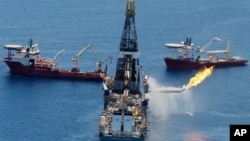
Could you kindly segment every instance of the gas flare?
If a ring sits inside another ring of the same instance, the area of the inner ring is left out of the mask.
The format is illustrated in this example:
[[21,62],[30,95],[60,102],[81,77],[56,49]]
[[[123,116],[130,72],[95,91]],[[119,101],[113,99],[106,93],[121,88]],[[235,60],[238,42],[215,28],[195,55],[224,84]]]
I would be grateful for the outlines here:
[[198,72],[195,76],[190,79],[188,84],[186,85],[185,89],[190,89],[190,88],[198,85],[199,84],[212,74],[212,73],[214,66],[210,66],[212,67],[205,67]]

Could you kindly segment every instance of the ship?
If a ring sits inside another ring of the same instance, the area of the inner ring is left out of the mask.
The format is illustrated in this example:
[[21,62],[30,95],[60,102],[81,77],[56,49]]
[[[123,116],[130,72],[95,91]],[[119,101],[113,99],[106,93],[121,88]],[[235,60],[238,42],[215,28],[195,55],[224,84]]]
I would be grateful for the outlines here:
[[186,69],[201,69],[201,68],[214,66],[215,68],[222,67],[243,66],[244,64],[245,66],[248,61],[249,60],[238,56],[231,57],[230,54],[230,40],[227,44],[227,46],[225,50],[217,50],[207,51],[205,50],[215,42],[219,41],[223,41],[219,38],[215,37],[213,38],[203,46],[201,48],[200,46],[194,47],[194,45],[192,42],[192,38],[190,37],[186,37],[186,41],[185,42],[177,43],[166,43],[165,45],[168,49],[170,53],[170,56],[165,57],[164,60],[167,69],[181,69],[179,70]]
[[76,55],[72,57],[72,62],[73,66],[71,70],[60,69],[57,65],[57,56],[63,53],[65,49],[64,49],[60,51],[55,55],[53,59],[48,57],[42,57],[40,53],[40,48],[39,50],[38,44],[34,44],[32,39],[30,39],[29,44],[25,46],[17,44],[10,44],[4,45],[4,49],[7,49],[8,53],[7,57],[4,57],[2,60],[6,63],[10,70],[10,73],[13,74],[28,76],[34,76],[52,78],[61,78],[79,80],[104,81],[102,80],[106,77],[107,71],[107,65],[104,71],[101,68],[102,63],[111,57],[109,57],[97,62],[97,69],[93,71],[80,71],[78,67],[78,60],[81,55],[86,51],[91,48],[92,48],[92,44],[89,44],[79,51]]
[[106,77],[103,83],[104,96],[104,101],[103,110],[100,117],[99,128],[99,137],[101,141],[111,141],[115,140],[124,141],[143,141],[146,139],[148,130],[147,119],[148,99],[146,98],[146,94],[148,91],[147,77],[142,70],[142,68],[139,63],[139,55],[140,57],[139,49],[137,45],[137,37],[136,32],[134,15],[135,15],[135,0],[128,0],[126,6],[126,17],[122,34],[121,42],[120,43],[120,47],[115,74],[114,76],[110,77]]

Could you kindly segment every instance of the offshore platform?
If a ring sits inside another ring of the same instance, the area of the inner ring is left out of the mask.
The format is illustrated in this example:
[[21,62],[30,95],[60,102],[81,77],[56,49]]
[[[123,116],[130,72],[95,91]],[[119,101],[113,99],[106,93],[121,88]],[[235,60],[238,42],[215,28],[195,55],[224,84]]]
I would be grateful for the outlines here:
[[148,99],[145,98],[145,94],[148,90],[147,80],[143,72],[139,63],[139,58],[140,54],[137,42],[137,37],[135,23],[135,0],[127,0],[126,9],[126,17],[124,27],[120,44],[120,47],[115,75],[114,77],[106,77],[106,78],[103,84],[104,94],[104,106],[103,111],[101,115],[99,127],[99,136],[101,141],[105,141],[118,140],[123,141],[127,140],[134,141],[141,141],[145,140],[147,132],[147,113]]

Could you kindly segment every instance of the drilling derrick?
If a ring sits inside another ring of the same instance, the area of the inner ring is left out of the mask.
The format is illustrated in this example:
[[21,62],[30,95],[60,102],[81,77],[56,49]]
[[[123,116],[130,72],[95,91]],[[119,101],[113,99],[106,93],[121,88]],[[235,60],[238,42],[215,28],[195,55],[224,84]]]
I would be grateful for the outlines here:
[[135,17],[134,19],[135,13],[135,5],[134,1],[130,2],[131,1],[128,1],[126,7],[126,17],[124,25],[123,32],[120,45],[120,51],[136,52],[138,51],[137,44],[137,37],[135,23]]
[[104,94],[104,107],[103,112],[101,116],[99,127],[99,136],[102,141],[115,141],[119,140],[126,141],[124,140],[135,141],[144,141],[146,137],[147,131],[147,113],[148,99],[146,99],[144,94],[146,86],[146,79],[144,79],[139,62],[139,50],[137,46],[137,37],[136,32],[134,14],[135,16],[135,4],[134,0],[127,0],[126,9],[126,17],[122,34],[116,70],[114,78],[106,78],[103,84]]
[[114,86],[113,91],[117,92],[118,93],[122,93],[124,89],[129,89],[131,93],[140,93],[140,83],[141,75],[139,61],[139,50],[137,46],[137,37],[135,23],[135,4],[134,0],[128,0],[126,6],[126,12],[125,14],[126,16],[123,30],[120,45],[120,50],[118,58],[117,63],[116,71],[114,79]]

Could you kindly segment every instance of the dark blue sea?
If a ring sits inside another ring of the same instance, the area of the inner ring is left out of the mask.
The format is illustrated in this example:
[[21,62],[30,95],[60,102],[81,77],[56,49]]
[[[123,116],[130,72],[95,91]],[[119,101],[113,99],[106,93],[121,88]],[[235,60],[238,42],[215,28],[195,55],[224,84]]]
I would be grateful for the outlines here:
[[[191,36],[195,45],[204,45],[213,37],[221,38],[222,42],[215,43],[208,49],[226,49],[227,40],[231,42],[231,55],[250,59],[250,20],[249,16],[250,10],[250,1],[246,0],[237,1],[231,0],[177,0],[136,0],[136,25],[138,40],[138,46],[140,50],[140,62],[144,71],[149,77],[151,102],[149,106],[148,120],[149,130],[147,141],[229,141],[229,124],[250,124],[250,70],[249,65],[240,67],[220,68],[215,68],[211,76],[206,79],[203,83],[180,94],[165,94],[157,92],[158,87],[182,87],[199,70],[177,71],[167,71],[163,58],[169,54],[164,44],[168,42],[179,42],[185,40],[186,36]],[[125,8],[126,0],[27,0],[23,1],[13,0],[0,0],[0,54],[1,58],[7,56],[7,50],[2,49],[4,44],[28,44],[29,37],[40,46],[41,56],[53,58],[56,53],[62,49],[67,49],[63,55],[58,56],[58,67],[69,70],[72,66],[71,58],[82,48],[89,43],[93,44],[96,55],[89,51],[85,52],[79,59],[79,68],[83,71],[91,71],[96,69],[95,62],[111,55],[114,60],[105,62],[108,66],[108,75],[114,75],[119,46],[125,19]],[[97,141],[99,120],[103,105],[103,97],[102,84],[98,82],[90,82],[29,77],[8,74],[8,66],[1,61],[0,66],[0,141]]]

